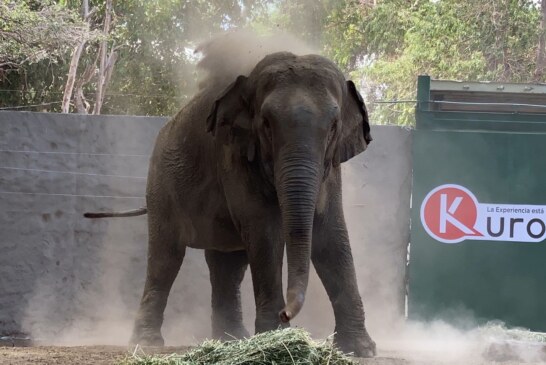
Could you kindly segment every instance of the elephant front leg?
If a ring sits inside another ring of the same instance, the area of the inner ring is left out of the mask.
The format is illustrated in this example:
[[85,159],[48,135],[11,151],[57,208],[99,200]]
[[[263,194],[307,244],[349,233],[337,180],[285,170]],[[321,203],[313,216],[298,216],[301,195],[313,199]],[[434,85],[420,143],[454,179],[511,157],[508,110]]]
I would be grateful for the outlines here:
[[209,268],[212,291],[212,336],[217,339],[229,340],[235,338],[244,338],[250,336],[243,324],[243,318],[241,305],[240,288],[241,283],[248,265],[247,255],[245,251],[223,252],[212,250],[206,250],[205,255],[207,264]]
[[267,227],[273,222],[271,221],[257,223],[253,226],[247,246],[247,253],[251,270],[254,292],[256,308],[255,331],[257,333],[263,332],[289,326],[289,324],[280,322],[279,312],[284,308],[285,304],[282,285],[282,264],[284,249],[281,233]]
[[352,353],[360,357],[373,357],[376,353],[376,346],[366,330],[363,305],[358,290],[354,265],[347,231],[340,205],[336,213],[328,215],[328,220],[316,215],[314,225],[312,255],[312,262],[326,290],[333,307],[335,319],[335,343],[343,352]]

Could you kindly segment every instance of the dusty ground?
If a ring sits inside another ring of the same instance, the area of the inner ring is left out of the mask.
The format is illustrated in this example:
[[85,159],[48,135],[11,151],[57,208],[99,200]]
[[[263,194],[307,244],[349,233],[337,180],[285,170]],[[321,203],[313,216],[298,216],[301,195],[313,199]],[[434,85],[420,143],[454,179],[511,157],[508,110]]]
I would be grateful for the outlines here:
[[[115,365],[126,357],[131,355],[131,350],[126,347],[112,346],[77,346],[71,347],[49,346],[37,346],[35,347],[0,347],[0,364],[5,365],[18,365],[37,364],[42,365],[59,364],[66,365],[70,364],[87,365]],[[167,354],[186,350],[188,348],[172,347],[166,347],[164,348],[154,348],[146,349],[147,353],[163,353]]]
[[17,347],[13,348],[5,347],[0,347],[0,363],[13,365],[34,364],[101,364],[99,365],[113,364],[124,357],[124,350],[114,347],[96,346],[98,347],[24,347],[26,348]]
[[[131,350],[126,347],[112,346],[82,346],[70,347],[48,346],[38,346],[34,347],[0,347],[0,365],[19,365],[36,364],[41,365],[60,364],[65,365],[69,364],[88,365],[115,365],[131,354]],[[440,361],[420,356],[419,354],[405,354],[396,352],[380,351],[379,356],[372,359],[361,359],[360,363],[364,365],[450,365],[458,364],[470,365],[487,365],[491,364],[512,365],[521,364],[521,361],[505,358],[498,362],[493,360],[475,359],[463,362],[446,359]],[[147,348],[146,353],[173,353],[187,350],[187,348],[175,347],[167,347],[163,348]],[[539,362],[528,362],[525,364],[546,364],[540,360]]]
[[[88,365],[112,365],[116,364],[131,354],[130,350],[125,347],[109,346],[84,346],[68,347],[46,346],[39,346],[35,347],[0,347],[0,364],[5,365],[21,365],[36,364],[41,365],[60,364],[65,365],[69,364]],[[406,365],[411,363],[403,359],[386,356],[380,356],[373,359],[362,359],[361,363],[365,365]],[[165,348],[152,348],[146,349],[146,353],[172,353],[186,350],[186,348],[172,348],[167,347]]]

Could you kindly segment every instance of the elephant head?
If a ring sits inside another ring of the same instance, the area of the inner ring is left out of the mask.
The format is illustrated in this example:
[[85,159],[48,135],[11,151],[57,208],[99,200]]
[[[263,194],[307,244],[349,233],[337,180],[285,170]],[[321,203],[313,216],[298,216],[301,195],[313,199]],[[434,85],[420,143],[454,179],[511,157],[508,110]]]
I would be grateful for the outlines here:
[[222,144],[239,143],[243,157],[253,164],[258,164],[262,173],[275,189],[282,216],[283,232],[286,244],[288,267],[287,304],[279,314],[282,321],[286,322],[295,317],[302,307],[307,289],[314,215],[321,184],[337,166],[365,150],[371,139],[368,118],[363,100],[352,81],[346,81],[343,75],[331,61],[318,55],[297,56],[291,53],[282,52],[269,55],[257,64],[248,77],[240,76],[218,97],[207,120],[207,128]]

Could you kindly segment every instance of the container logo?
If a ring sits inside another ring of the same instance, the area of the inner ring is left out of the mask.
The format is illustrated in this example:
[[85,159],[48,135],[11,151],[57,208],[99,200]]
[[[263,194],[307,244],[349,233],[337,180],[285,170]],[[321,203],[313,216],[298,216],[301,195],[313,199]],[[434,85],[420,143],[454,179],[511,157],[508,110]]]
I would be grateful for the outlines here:
[[440,242],[450,244],[468,240],[511,241],[516,242],[542,242],[546,237],[546,206],[530,205],[498,204],[480,203],[471,191],[460,185],[448,184],[437,187],[429,192],[423,201],[420,213],[422,223],[425,230],[431,237]]

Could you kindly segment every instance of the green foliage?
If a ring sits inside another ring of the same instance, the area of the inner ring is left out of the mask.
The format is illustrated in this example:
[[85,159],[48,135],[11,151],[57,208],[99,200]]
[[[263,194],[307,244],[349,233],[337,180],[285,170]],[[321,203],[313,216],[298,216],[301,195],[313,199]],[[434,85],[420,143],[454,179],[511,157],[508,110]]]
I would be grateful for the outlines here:
[[[125,0],[114,2],[114,24],[108,43],[117,48],[119,53],[102,111],[105,114],[173,115],[194,91],[195,77],[195,58],[191,51],[197,42],[208,38],[214,33],[244,24],[247,20],[247,14],[256,12],[268,1],[172,0]],[[0,106],[51,103],[57,103],[44,108],[49,111],[59,111],[71,53],[64,49],[55,59],[51,53],[35,64],[4,74],[0,91]],[[69,13],[74,18],[78,18],[81,0],[59,0],[56,5],[48,0],[33,0],[43,8],[46,4],[60,14]],[[96,60],[97,42],[88,42],[80,62],[79,73]],[[100,29],[104,12],[104,0],[91,0],[89,6],[98,10],[94,17],[95,28]],[[87,99],[92,102],[96,85],[94,80],[83,88]],[[47,38],[56,38],[49,34]]]
[[[462,1],[454,0],[424,1],[381,0],[375,6],[359,1],[346,1],[330,16],[330,26],[335,30],[331,33],[329,54],[369,90],[368,99],[373,103],[375,99],[397,100],[404,99],[415,99],[415,85],[417,74],[427,74],[440,79],[513,81],[522,82],[531,81],[535,64],[539,30],[540,15],[535,3],[528,0]],[[388,105],[382,104],[371,105],[372,120],[376,123],[393,123],[407,125],[413,124],[413,103]]]
[[182,0],[128,0],[116,5],[116,14],[120,20],[118,39],[124,42],[110,87],[110,92],[103,109],[105,113],[122,113],[142,115],[173,115],[195,91],[195,56],[192,52],[198,42],[209,38],[212,34],[244,24],[247,21],[243,11],[253,12],[262,4],[258,1]]
[[379,5],[358,1],[341,1],[328,17],[326,53],[342,67],[349,70],[354,69],[363,55],[375,55],[379,58],[389,59],[399,53],[403,43],[404,35],[411,25],[410,16],[413,9],[413,1],[403,0],[382,1]]
[[89,39],[94,36],[87,24],[80,20],[77,13],[52,2],[44,0],[40,1],[34,0],[15,1],[0,0],[0,66],[15,68],[25,63],[35,63],[47,58],[53,61],[57,61],[66,54],[67,50],[79,43],[83,39]]
[[[119,55],[102,110],[104,114],[173,115],[195,91],[195,55],[191,54],[197,42],[223,30],[249,25],[259,32],[288,31],[303,39],[338,63],[361,88],[366,98],[373,123],[413,124],[413,104],[379,104],[377,100],[411,100],[415,98],[416,80],[418,74],[428,74],[435,78],[527,82],[531,80],[535,70],[540,18],[536,0],[362,0],[320,1],[304,0],[126,0],[114,2],[115,21],[108,43],[118,49]],[[79,20],[80,0],[28,0],[18,1],[0,0],[0,37],[16,28],[29,42],[17,42],[0,39],[0,54],[8,54],[19,62],[24,59],[32,60],[14,71],[0,67],[0,90],[8,88],[10,92],[0,91],[0,106],[57,102],[61,100],[70,58],[70,50],[76,40],[94,33]],[[95,60],[97,42],[89,41],[80,63],[79,73]],[[92,23],[97,31],[104,15],[104,0],[90,0],[90,8],[98,8]],[[96,86],[93,81],[85,86],[86,97],[92,101]],[[57,111],[61,104],[48,105],[46,110]]]
[[43,108],[33,110],[59,110],[60,102],[68,68],[67,63],[70,59],[70,51],[83,39],[91,40],[98,39],[98,33],[89,29],[89,25],[81,20],[77,11],[66,7],[51,0],[24,0],[18,1],[0,0],[0,107],[11,106],[47,104]]

